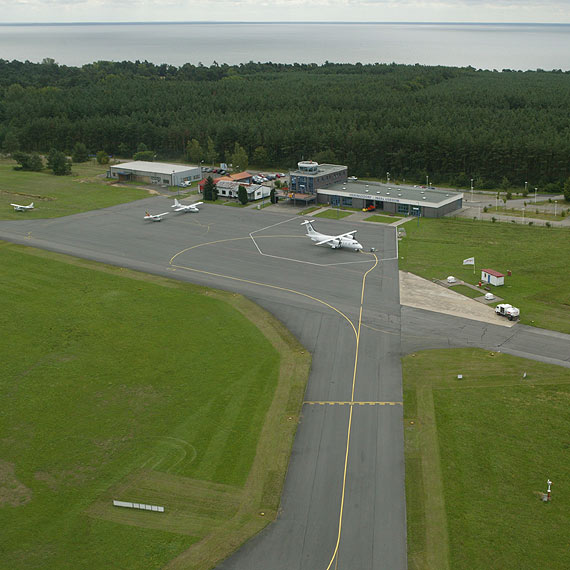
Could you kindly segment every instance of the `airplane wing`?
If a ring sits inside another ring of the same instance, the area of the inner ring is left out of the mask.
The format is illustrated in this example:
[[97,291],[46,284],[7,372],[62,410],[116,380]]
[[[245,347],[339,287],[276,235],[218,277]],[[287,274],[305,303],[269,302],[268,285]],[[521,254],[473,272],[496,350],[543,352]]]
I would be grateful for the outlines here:
[[316,245],[320,245],[325,244],[348,237],[353,237],[356,232],[357,234],[357,230],[353,230],[353,231],[335,236],[328,236],[327,239],[321,241],[316,243]]
[[191,204],[194,208],[195,207],[203,204],[203,202],[198,202]]

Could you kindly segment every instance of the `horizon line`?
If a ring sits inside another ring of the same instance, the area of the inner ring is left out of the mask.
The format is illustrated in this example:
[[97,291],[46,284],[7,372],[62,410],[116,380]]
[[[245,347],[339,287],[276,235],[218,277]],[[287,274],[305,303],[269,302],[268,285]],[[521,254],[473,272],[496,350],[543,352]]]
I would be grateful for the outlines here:
[[369,25],[380,24],[449,25],[500,25],[513,26],[530,25],[553,26],[565,26],[570,25],[570,22],[500,22],[495,21],[491,22],[487,21],[402,21],[398,20],[390,21],[352,21],[302,20],[296,21],[292,20],[274,21],[250,21],[246,20],[240,21],[223,20],[167,21],[144,21],[126,21],[116,22],[94,21],[48,22],[0,22],[0,26],[40,26],[107,25],[111,26],[122,25],[163,25],[200,24],[247,24],[268,25],[291,24],[328,24],[345,25],[360,24]]

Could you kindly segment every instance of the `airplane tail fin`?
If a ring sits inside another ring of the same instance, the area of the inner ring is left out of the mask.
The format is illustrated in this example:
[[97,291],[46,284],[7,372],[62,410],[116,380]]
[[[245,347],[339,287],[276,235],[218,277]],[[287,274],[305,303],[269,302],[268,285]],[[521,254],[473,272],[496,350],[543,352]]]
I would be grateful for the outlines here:
[[302,225],[305,225],[306,233],[308,236],[313,235],[317,233],[312,225],[313,221],[315,220],[307,220],[303,222],[302,221]]
[[174,201],[174,205],[175,207],[179,207],[180,205],[179,201],[175,198]]
[[30,205],[31,209],[32,208],[34,207],[34,203],[33,201]]

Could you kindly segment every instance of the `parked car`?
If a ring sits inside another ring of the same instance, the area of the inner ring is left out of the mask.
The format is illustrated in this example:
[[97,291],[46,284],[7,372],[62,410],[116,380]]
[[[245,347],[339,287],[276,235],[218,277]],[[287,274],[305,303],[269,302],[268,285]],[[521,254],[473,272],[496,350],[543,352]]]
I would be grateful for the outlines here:
[[370,205],[362,209],[362,211],[366,212],[367,211],[373,211],[375,210],[375,206],[374,204],[370,204]]

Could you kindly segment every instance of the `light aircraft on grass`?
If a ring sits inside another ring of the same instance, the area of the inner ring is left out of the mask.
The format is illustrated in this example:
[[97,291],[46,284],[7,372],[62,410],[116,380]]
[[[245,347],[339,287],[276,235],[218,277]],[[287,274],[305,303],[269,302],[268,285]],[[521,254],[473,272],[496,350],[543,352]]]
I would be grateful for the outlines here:
[[181,211],[186,212],[199,212],[198,206],[202,204],[203,204],[203,202],[199,202],[191,204],[186,205],[182,204],[175,198],[174,203],[171,207],[174,208],[174,211],[177,212]]
[[356,234],[357,230],[335,236],[323,234],[315,230],[312,224],[315,220],[308,220],[301,223],[306,226],[306,234],[312,241],[316,242],[315,245],[327,245],[334,249],[344,248],[359,251],[363,249],[362,245],[354,238],[354,234]]
[[14,211],[27,211],[33,209],[34,209],[34,202],[32,202],[32,203],[26,206],[24,205],[14,204],[14,203],[10,205],[14,207]]
[[170,212],[166,212],[158,214],[151,214],[147,211],[148,212],[145,212],[144,220],[158,222],[160,222],[163,216],[167,215]]

